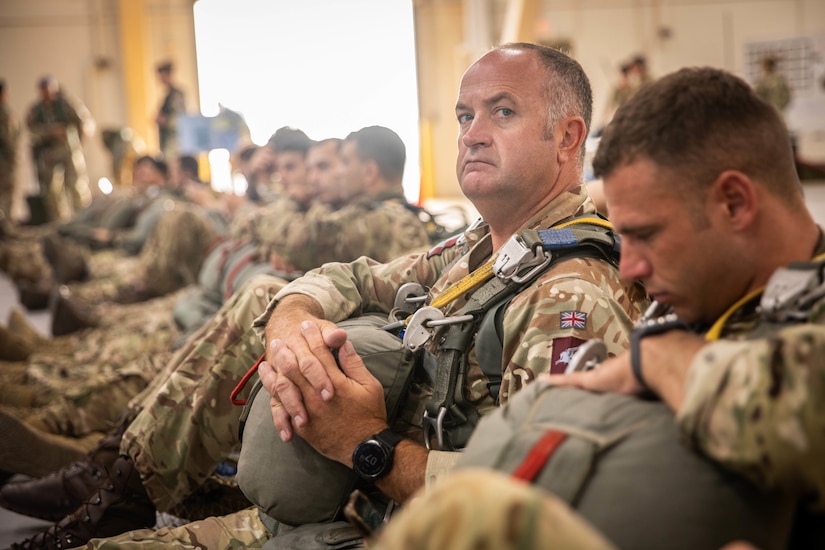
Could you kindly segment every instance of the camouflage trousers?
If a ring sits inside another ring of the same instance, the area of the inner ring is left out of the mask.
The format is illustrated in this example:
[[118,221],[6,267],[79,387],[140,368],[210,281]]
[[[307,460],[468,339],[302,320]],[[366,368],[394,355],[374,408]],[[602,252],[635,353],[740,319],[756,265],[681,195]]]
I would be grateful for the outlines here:
[[128,532],[115,537],[104,539],[92,539],[85,547],[91,549],[112,550],[121,549],[126,550],[165,547],[201,549],[206,548],[210,550],[250,548],[260,548],[271,536],[269,532],[260,519],[256,508],[252,507],[243,511],[220,517],[214,517],[173,528],[166,527],[158,530],[144,529]]
[[0,369],[0,405],[31,425],[46,432],[74,437],[82,437],[95,432],[106,434],[130,401],[154,379],[171,356],[171,345],[179,333],[171,314],[172,304],[180,297],[178,293],[142,304],[126,305],[109,304],[99,327],[56,338],[43,338],[34,354],[26,362],[4,363]]
[[[159,376],[129,406],[140,412],[125,431],[120,452],[131,457],[139,470],[148,494],[160,511],[169,512],[204,483],[219,463],[226,459],[239,445],[238,432],[239,419],[242,408],[231,403],[230,393],[243,376],[257,361],[264,351],[260,338],[251,327],[253,320],[260,315],[277,292],[286,284],[285,280],[270,276],[259,276],[251,279],[232,297],[206,325],[188,339]],[[241,396],[248,394],[251,383]]]
[[42,237],[51,231],[51,225],[30,227],[15,227],[12,234],[3,237],[0,241],[0,269],[4,272],[14,281],[24,280],[32,283],[36,283],[52,279],[52,270],[47,262],[43,253],[41,242]]
[[[418,495],[396,513],[376,539],[365,542],[368,548],[378,550],[473,550],[481,548],[493,548],[497,550],[542,550],[549,548],[556,550],[617,550],[609,542],[565,503],[551,494],[495,471],[476,469],[450,474],[432,488]],[[214,517],[170,529],[133,531],[113,538],[92,540],[86,548],[111,549],[126,549],[170,545],[186,548],[208,548],[212,550],[228,550],[238,548],[259,548],[272,536],[259,519],[257,510],[254,507],[221,517]]]
[[125,286],[138,285],[150,296],[162,296],[196,282],[202,265],[211,244],[217,240],[218,234],[204,213],[191,205],[176,201],[173,209],[164,213],[138,256],[129,256],[118,250],[108,250],[91,254],[90,263],[91,281],[69,285],[73,294],[88,304],[97,304],[114,299]]

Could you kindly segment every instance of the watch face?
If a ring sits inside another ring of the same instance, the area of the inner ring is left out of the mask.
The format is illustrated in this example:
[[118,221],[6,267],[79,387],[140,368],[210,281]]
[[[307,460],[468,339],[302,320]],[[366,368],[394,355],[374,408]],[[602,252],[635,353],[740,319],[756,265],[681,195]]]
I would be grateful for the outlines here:
[[387,452],[377,441],[368,441],[361,444],[354,453],[353,462],[354,469],[362,476],[366,478],[375,478],[380,476],[384,471],[387,465]]

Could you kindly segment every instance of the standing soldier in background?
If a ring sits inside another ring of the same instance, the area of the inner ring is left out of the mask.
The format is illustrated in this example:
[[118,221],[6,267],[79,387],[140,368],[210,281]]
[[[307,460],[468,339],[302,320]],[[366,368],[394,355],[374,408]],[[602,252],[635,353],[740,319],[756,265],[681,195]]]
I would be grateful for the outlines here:
[[777,72],[778,59],[772,55],[768,55],[761,60],[761,73],[754,86],[756,94],[762,99],[776,108],[778,112],[784,116],[784,112],[791,99],[791,92],[787,80],[781,73]]
[[8,107],[6,85],[4,80],[0,80],[0,211],[6,220],[11,220],[16,173],[16,159],[17,145],[19,138],[19,124]]
[[158,129],[160,152],[165,159],[175,158],[177,151],[177,123],[176,118],[186,112],[184,93],[172,83],[173,64],[170,60],[157,65],[157,74],[159,79],[164,85],[167,91],[156,118]]
[[[61,193],[66,193],[70,202],[67,209],[71,212],[79,210],[89,201],[90,195],[85,160],[82,148],[82,138],[94,132],[94,122],[85,106],[78,102],[74,104],[67,99],[56,79],[47,75],[37,83],[42,98],[30,108],[26,122],[31,135],[32,154],[39,183],[39,196],[44,212],[31,212],[31,222],[57,220],[60,216]],[[62,190],[53,183],[55,170],[58,166],[63,172]]]

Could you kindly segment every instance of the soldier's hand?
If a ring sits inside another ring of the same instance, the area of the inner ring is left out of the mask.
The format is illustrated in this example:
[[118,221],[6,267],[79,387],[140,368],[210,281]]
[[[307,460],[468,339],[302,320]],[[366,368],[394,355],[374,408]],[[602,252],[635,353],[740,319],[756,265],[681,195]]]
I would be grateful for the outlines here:
[[[331,349],[338,349],[346,340],[346,332],[338,328],[335,324],[317,317],[313,313],[306,297],[297,295],[286,297],[276,309],[267,326],[266,365],[262,364],[259,370],[263,384],[272,397],[273,419],[284,441],[292,438],[293,417],[298,417],[300,422],[306,421],[308,413],[304,405],[304,395],[297,383],[307,381],[317,395],[324,400],[332,399],[335,390],[329,375],[330,370],[326,361]],[[314,326],[321,336],[319,341],[308,342],[301,329],[306,325]]]
[[282,440],[289,441],[296,432],[321,453],[330,458],[348,465],[354,447],[369,435],[387,427],[382,385],[368,371],[350,343],[345,340],[339,351],[337,362],[318,325],[307,321],[302,327],[302,333],[314,354],[314,361],[325,370],[335,388],[332,396],[320,394],[303,372],[293,351],[281,341],[273,341],[271,348],[272,362],[263,362],[259,368],[262,383],[270,391],[273,420]]
[[625,353],[619,356],[607,359],[598,365],[595,369],[564,374],[546,374],[541,377],[555,386],[574,386],[597,392],[609,392],[627,394],[638,394],[644,389],[636,380],[631,370],[629,353]]

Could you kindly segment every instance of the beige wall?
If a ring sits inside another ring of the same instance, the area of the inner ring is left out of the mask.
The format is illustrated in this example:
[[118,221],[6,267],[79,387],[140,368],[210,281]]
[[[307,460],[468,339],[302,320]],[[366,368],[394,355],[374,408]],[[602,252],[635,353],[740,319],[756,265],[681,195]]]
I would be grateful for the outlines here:
[[[145,26],[140,34],[142,43],[129,45],[141,50],[142,67],[134,67],[125,62],[121,23],[135,25],[134,21],[121,21],[118,0],[0,0],[0,77],[6,80],[11,108],[21,122],[30,106],[37,98],[36,82],[43,74],[52,74],[60,81],[64,90],[82,101],[96,120],[97,132],[85,145],[90,180],[94,188],[98,178],[111,175],[110,158],[101,140],[102,129],[130,126],[140,129],[140,137],[151,151],[157,147],[154,113],[162,98],[163,91],[155,78],[154,67],[159,59],[172,57],[179,62],[178,79],[187,93],[189,106],[198,108],[197,79],[191,4],[193,0],[123,0],[140,4],[145,17]],[[27,217],[22,198],[37,188],[28,152],[28,141],[25,133],[19,152],[19,190],[14,215],[18,219]],[[140,107],[142,117],[130,120],[129,101],[137,95],[146,98]],[[143,93],[136,94],[123,83],[137,81]],[[127,80],[126,71],[135,71],[135,78]]]
[[[446,199],[461,196],[455,177],[456,131],[453,108],[461,73],[478,54],[501,40],[504,21],[520,3],[539,14],[533,35],[520,39],[553,41],[566,40],[590,76],[594,87],[596,124],[603,111],[618,63],[633,53],[645,53],[654,74],[661,74],[686,65],[709,65],[722,67],[744,76],[744,46],[748,41],[781,39],[798,36],[816,36],[825,49],[825,3],[821,0],[412,0],[415,16],[422,139],[423,180],[432,186],[432,196]],[[65,89],[81,98],[95,116],[99,129],[129,125],[137,129],[151,151],[157,147],[153,119],[162,91],[155,78],[154,67],[158,60],[171,57],[177,62],[177,79],[187,94],[190,110],[198,107],[197,68],[191,0],[0,0],[0,76],[8,82],[12,110],[21,118],[36,96],[35,82],[43,73],[52,73],[63,82]],[[807,111],[798,117],[816,128],[802,136],[803,149],[812,159],[825,161],[825,114]],[[109,159],[98,134],[86,147],[92,182],[109,172]],[[34,189],[33,175],[23,146],[20,177],[26,189]],[[141,17],[131,22],[121,16],[124,4],[132,11],[137,3]],[[809,106],[822,104],[825,113],[825,89],[807,100]],[[130,25],[125,34],[138,37],[123,45],[124,25]]]

